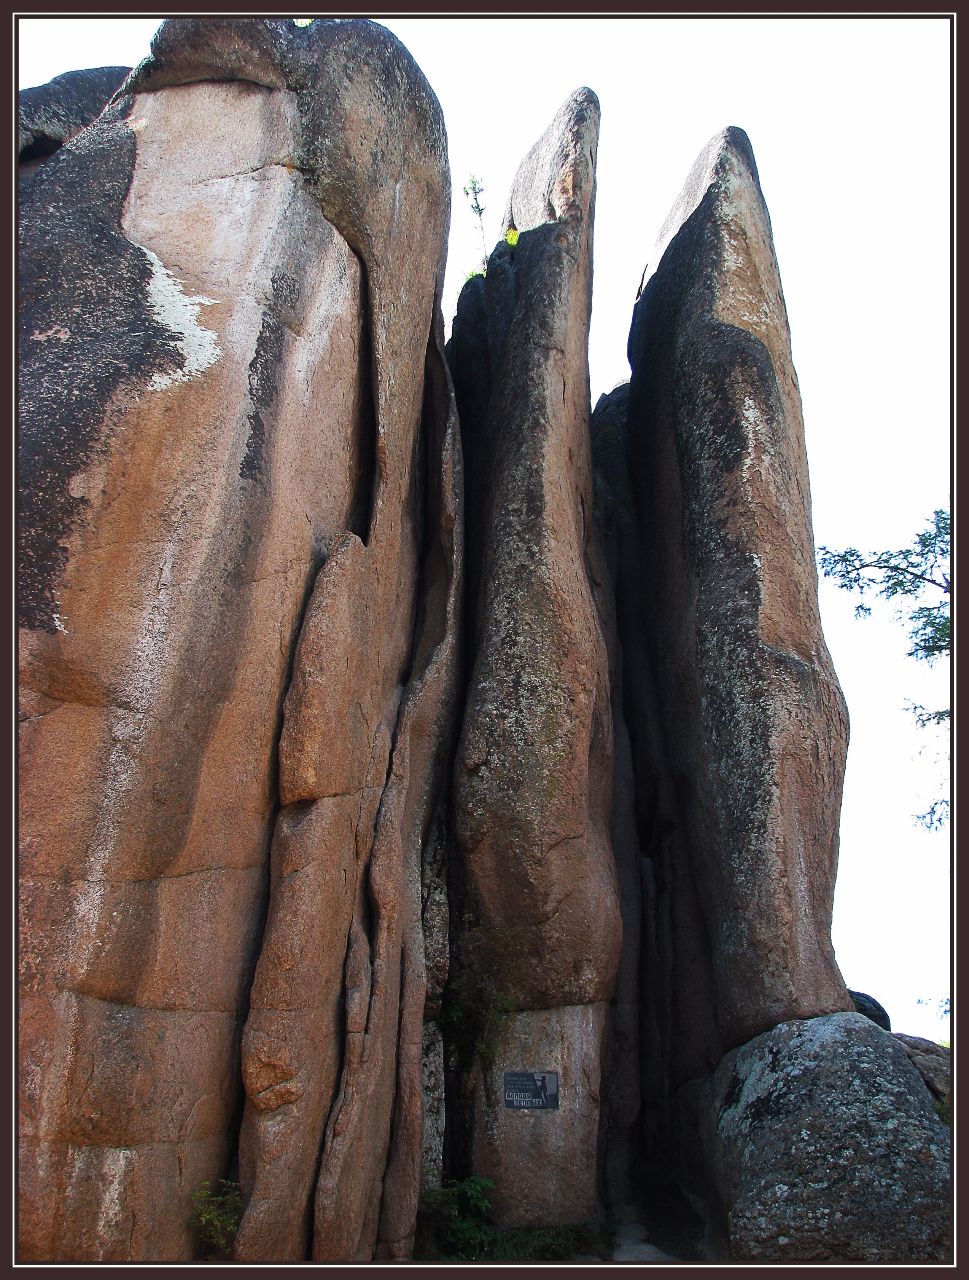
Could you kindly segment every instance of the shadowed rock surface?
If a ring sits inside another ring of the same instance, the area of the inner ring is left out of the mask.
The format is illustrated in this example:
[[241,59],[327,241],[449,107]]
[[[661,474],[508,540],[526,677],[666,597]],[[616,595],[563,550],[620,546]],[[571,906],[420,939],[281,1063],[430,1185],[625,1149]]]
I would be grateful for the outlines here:
[[882,1005],[871,996],[857,991],[849,990],[848,994],[856,1011],[871,1019],[877,1025],[888,1032],[892,1030],[889,1015]]
[[130,72],[130,68],[113,66],[68,72],[53,78],[48,84],[20,90],[18,104],[18,176],[20,185],[31,180],[39,167],[66,141],[96,119]]
[[[389,33],[367,21],[170,20],[112,108],[47,162],[26,193],[22,224],[21,562],[23,1115],[21,1248],[27,1259],[191,1258],[191,1191],[233,1167],[241,1053],[247,1095],[239,1159],[248,1206],[236,1246],[241,1258],[351,1258],[407,1250],[418,1190],[423,982],[420,876],[422,846],[449,751],[460,555],[459,445],[438,315],[449,205],[445,134],[437,102],[408,54]],[[354,732],[334,744],[335,717]]]
[[[637,499],[630,467],[629,383],[624,383],[598,400],[591,424],[596,490],[596,511],[608,562],[605,614],[613,619],[616,658],[613,662],[613,710],[616,750],[613,804],[613,843],[620,880],[624,928],[623,949],[608,1043],[608,1072],[604,1100],[606,1120],[604,1175],[611,1199],[621,1202],[642,1194],[643,1183],[658,1183],[666,1193],[671,1142],[670,1097],[676,1081],[715,1064],[721,1052],[717,1028],[709,1013],[714,1003],[709,948],[687,850],[685,826],[666,751],[650,644],[653,614],[644,588],[645,556]],[[661,1198],[653,1185],[651,1199]]]
[[635,655],[638,634],[619,610],[619,599],[637,598],[641,571],[634,502],[626,463],[629,385],[625,382],[600,399],[591,418],[591,443],[594,466],[594,521],[602,554],[592,575],[597,606],[603,619],[608,654],[613,728],[613,792],[610,833],[617,874],[623,943],[610,1017],[603,1073],[600,1172],[603,1197],[613,1206],[636,1200],[644,1159],[643,1137],[641,1031],[642,1007],[641,970],[651,939],[643,933],[644,865],[637,814],[638,782],[626,716],[629,705],[642,706],[646,671],[641,650],[631,662],[623,661],[627,643]]
[[[513,1013],[497,1037],[494,1061],[473,1067],[473,1169],[495,1181],[494,1208],[501,1223],[576,1222],[595,1213],[595,1154],[604,1016],[615,982],[622,926],[609,833],[612,751],[608,656],[590,581],[592,517],[587,346],[591,293],[591,242],[599,107],[594,95],[584,88],[571,96],[518,170],[504,222],[519,232],[517,243],[500,242],[489,260],[487,276],[470,281],[461,295],[449,351],[466,449],[468,520],[468,636],[471,670],[454,782],[455,828],[474,931],[465,938],[463,966],[487,970],[492,987],[480,996]],[[552,1114],[508,1111],[500,1094],[505,1070],[559,1070],[561,1095],[575,1109]]]

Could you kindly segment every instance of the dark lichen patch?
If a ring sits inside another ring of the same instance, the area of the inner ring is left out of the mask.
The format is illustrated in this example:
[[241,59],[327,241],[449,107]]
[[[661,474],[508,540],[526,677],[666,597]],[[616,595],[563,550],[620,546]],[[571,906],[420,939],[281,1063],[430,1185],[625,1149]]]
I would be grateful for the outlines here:
[[259,479],[263,476],[266,429],[263,415],[272,405],[278,393],[278,371],[281,366],[284,332],[283,325],[271,311],[265,311],[254,354],[248,369],[248,384],[251,407],[248,417],[249,434],[239,472],[241,479]]
[[737,1106],[741,1098],[745,1082],[745,1078],[738,1073],[735,1069],[718,1111],[718,1120],[723,1117],[725,1112]]
[[48,160],[24,193],[20,211],[18,364],[19,506],[18,619],[25,627],[53,632],[57,629],[56,585],[68,558],[66,541],[87,503],[71,493],[71,481],[90,465],[105,435],[110,407],[122,395],[138,396],[154,374],[177,371],[183,363],[174,335],[154,318],[148,300],[153,267],[148,256],[121,233],[121,214],[135,168],[136,141],[125,121],[132,101],[125,98]]
[[277,270],[272,276],[272,289],[273,297],[279,308],[295,312],[301,296],[301,284],[299,279],[290,273],[282,270]]

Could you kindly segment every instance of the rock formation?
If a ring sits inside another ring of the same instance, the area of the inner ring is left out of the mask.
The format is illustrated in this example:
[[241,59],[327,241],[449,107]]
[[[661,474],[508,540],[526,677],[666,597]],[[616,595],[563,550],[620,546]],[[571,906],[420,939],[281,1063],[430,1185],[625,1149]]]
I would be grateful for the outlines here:
[[820,628],[800,406],[768,217],[746,135],[729,129],[704,150],[661,234],[653,273],[641,290],[631,330],[627,422],[610,442],[594,424],[598,455],[620,450],[605,471],[630,474],[637,548],[625,551],[617,597],[626,654],[627,694],[635,765],[640,838],[651,865],[655,942],[673,988],[650,996],[654,1023],[669,1025],[670,1077],[680,1082],[712,1066],[724,1051],[783,1020],[852,1008],[834,961],[829,930],[837,851],[837,823],[847,737],[846,711]]
[[661,235],[629,334],[631,378],[591,408],[587,359],[599,104],[588,88],[572,94],[517,170],[498,247],[462,293],[447,355],[440,305],[450,200],[445,127],[431,88],[399,42],[371,21],[192,18],[165,21],[141,67],[75,74],[21,96],[19,593],[20,721],[20,1261],[189,1261],[202,1255],[192,1196],[222,1178],[240,1190],[232,1253],[238,1262],[404,1260],[411,1256],[419,1197],[452,1178],[490,1177],[494,1230],[608,1221],[617,1227],[614,1259],[942,1261],[947,1257],[949,1059],[936,1045],[887,1032],[853,1011],[829,939],[847,715],[820,629],[803,427],[770,224],[746,135],[727,129],[701,155]]
[[424,975],[418,890],[422,848],[448,755],[461,550],[459,448],[438,312],[449,208],[445,134],[437,102],[407,52],[372,22],[320,22],[303,31],[286,20],[171,20],[109,110],[46,163],[26,193],[22,212],[21,449],[21,792],[23,1117],[21,1251],[30,1260],[191,1257],[191,1191],[229,1168],[239,1103],[240,1041],[246,1093],[240,1163],[248,1206],[238,1240],[240,1257],[304,1257],[371,1257],[378,1232],[389,1250],[406,1249],[420,1159],[420,1054]]
[[[621,924],[609,831],[612,741],[607,653],[589,578],[592,497],[587,359],[595,162],[600,114],[596,97],[584,88],[571,96],[519,167],[505,215],[505,229],[515,231],[490,256],[486,276],[471,280],[462,293],[449,351],[466,449],[470,676],[454,781],[455,834],[466,884],[466,912],[474,923],[462,961],[465,968],[486,967],[492,984],[485,995],[503,1014],[488,1053],[479,1055],[473,1087],[472,1169],[495,1182],[494,1206],[500,1221],[520,1225],[582,1221],[595,1215],[598,1091],[607,1003],[612,994],[620,950]],[[560,1099],[558,1111],[508,1109],[503,1096],[505,1072],[556,1072]]]
[[934,1100],[936,1112],[944,1119],[951,1118],[952,1082],[951,1049],[935,1042],[902,1033],[895,1033],[895,1039],[899,1042],[925,1082]]
[[948,1260],[950,1131],[935,1115],[928,1092],[899,1041],[860,1014],[841,1013],[778,1026],[727,1055],[696,1096],[688,1089],[680,1096],[695,1107],[704,1162],[724,1217],[710,1225],[726,1234],[730,1257],[743,1260],[892,1262]]
[[[592,422],[599,513],[613,570],[639,842],[644,856],[640,964],[642,1145],[645,1178],[663,1186],[671,1154],[687,1145],[692,1124],[705,1134],[700,1155],[679,1180],[711,1227],[722,1208],[731,1225],[705,1247],[738,1259],[937,1256],[947,1230],[944,1145],[928,1091],[906,1084],[930,1158],[921,1190],[932,1221],[928,1232],[887,1232],[875,1187],[855,1218],[829,1222],[823,1206],[842,1202],[831,1186],[831,1145],[821,1141],[806,1147],[769,1214],[757,1198],[781,1166],[767,1145],[753,1146],[743,1177],[734,1170],[754,1125],[769,1114],[755,1099],[744,1132],[733,1138],[722,1125],[721,1084],[740,1044],[753,1063],[778,1037],[822,1035],[854,1005],[837,969],[829,936],[848,719],[820,626],[801,411],[770,224],[749,142],[741,131],[729,128],[703,151],[660,235],[652,273],[642,284],[629,339],[631,381],[600,401]],[[863,1128],[867,1108],[890,1113],[898,1054],[882,1031],[874,1042],[854,1014],[812,1067],[820,1081],[798,1106],[820,1116],[834,1042],[870,1064],[843,1119]],[[896,1181],[887,1203],[903,1202],[899,1139],[889,1142],[879,1178]],[[751,1202],[757,1222],[737,1217]],[[870,1243],[848,1247],[851,1230]]]

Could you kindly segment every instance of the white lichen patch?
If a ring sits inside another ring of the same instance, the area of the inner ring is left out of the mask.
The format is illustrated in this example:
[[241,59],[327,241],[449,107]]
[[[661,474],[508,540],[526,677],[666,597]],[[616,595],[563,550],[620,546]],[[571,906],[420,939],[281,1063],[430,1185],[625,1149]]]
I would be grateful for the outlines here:
[[148,304],[155,319],[175,336],[184,361],[183,368],[178,371],[154,374],[148,385],[150,390],[163,390],[177,382],[187,382],[215,363],[222,353],[217,334],[199,324],[199,311],[202,306],[214,304],[217,300],[201,296],[190,296],[181,289],[182,282],[174,277],[157,255],[147,248],[140,246],[151,262],[152,274],[148,290]]
[[126,1148],[108,1148],[104,1153],[102,1192],[97,1225],[97,1236],[102,1239],[111,1239],[121,1226],[124,1212],[125,1188],[128,1172],[132,1162],[133,1152]]
[[774,457],[771,438],[770,424],[761,407],[750,395],[745,395],[740,413],[746,436],[746,446],[741,466],[741,474],[748,499],[750,495],[750,472],[755,469],[763,476],[769,476]]

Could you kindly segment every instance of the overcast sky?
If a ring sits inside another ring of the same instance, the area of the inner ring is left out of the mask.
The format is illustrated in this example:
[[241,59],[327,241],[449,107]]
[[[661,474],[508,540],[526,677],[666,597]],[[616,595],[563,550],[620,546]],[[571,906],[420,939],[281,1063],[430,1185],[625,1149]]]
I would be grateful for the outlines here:
[[[657,233],[699,150],[726,124],[742,126],[751,139],[772,220],[805,415],[816,543],[872,549],[906,545],[950,495],[950,147],[949,22],[938,18],[568,18],[526,19],[380,19],[405,43],[438,95],[447,127],[453,180],[452,225],[444,306],[448,330],[462,282],[481,256],[478,229],[461,190],[472,172],[484,182],[488,247],[494,244],[515,168],[571,91],[584,83],[597,92],[602,109],[595,232],[595,275],[590,357],[592,401],[630,374],[624,353],[635,293]],[[908,637],[887,604],[856,621],[850,596],[821,581],[824,629],[852,720],[833,937],[847,985],[871,993],[887,1007],[896,1030],[935,1036],[948,1034],[929,1004],[949,994],[949,830],[925,832],[912,819],[948,786],[947,735],[918,730],[905,702],[949,705],[948,664],[929,669],[907,657]],[[136,63],[146,52],[158,19],[20,19],[19,85],[27,88],[75,67]]]

